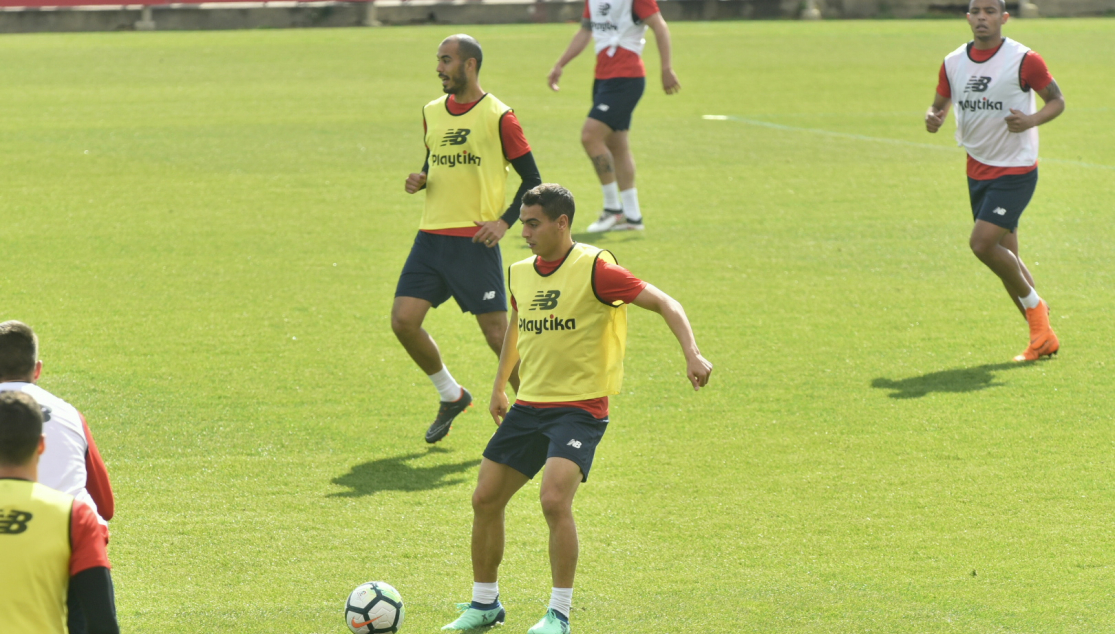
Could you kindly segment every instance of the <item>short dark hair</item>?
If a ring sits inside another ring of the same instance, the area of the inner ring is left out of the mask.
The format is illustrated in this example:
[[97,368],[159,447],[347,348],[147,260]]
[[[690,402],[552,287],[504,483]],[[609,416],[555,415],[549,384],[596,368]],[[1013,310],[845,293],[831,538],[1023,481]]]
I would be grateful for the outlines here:
[[556,221],[561,215],[567,216],[571,226],[575,213],[574,197],[570,191],[560,185],[551,183],[544,183],[525,192],[522,199],[522,205],[527,206],[540,205],[545,215],[552,221]]
[[445,39],[456,41],[458,45],[458,52],[462,60],[476,59],[476,72],[479,73],[483,59],[483,54],[481,46],[476,39],[466,34],[456,34]]
[[[1005,0],[998,0],[998,5],[999,3],[1001,13],[1006,13],[1007,9],[1006,8],[1006,4]],[[969,10],[971,7],[971,5],[974,0],[969,0]]]
[[14,379],[29,378],[33,374],[38,357],[38,340],[32,328],[21,321],[12,320],[0,323],[0,379]]
[[43,414],[40,405],[27,393],[9,390],[0,392],[0,466],[18,466],[26,464],[36,451],[43,433]]

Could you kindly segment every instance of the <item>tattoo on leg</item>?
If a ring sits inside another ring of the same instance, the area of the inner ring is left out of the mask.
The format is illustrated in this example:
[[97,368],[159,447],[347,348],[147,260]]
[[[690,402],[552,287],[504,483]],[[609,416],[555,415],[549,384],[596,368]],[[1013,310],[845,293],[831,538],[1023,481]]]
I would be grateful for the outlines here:
[[610,174],[614,172],[612,157],[607,154],[602,154],[590,158],[598,175]]

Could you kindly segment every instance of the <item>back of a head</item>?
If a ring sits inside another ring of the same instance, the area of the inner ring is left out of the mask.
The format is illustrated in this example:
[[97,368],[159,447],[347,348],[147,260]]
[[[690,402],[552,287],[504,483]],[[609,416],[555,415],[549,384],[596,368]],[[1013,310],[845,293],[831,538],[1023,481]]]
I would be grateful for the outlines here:
[[9,380],[16,380],[29,378],[33,375],[38,357],[38,340],[31,327],[19,321],[12,320],[0,323],[0,379]]
[[575,204],[573,195],[569,190],[557,184],[551,183],[544,183],[525,192],[521,202],[525,206],[541,206],[546,217],[551,221],[555,221],[562,215],[566,215],[572,227],[575,211]]
[[476,72],[479,74],[483,60],[483,54],[481,46],[475,38],[466,34],[457,34],[446,38],[446,41],[456,41],[458,45],[458,54],[463,62],[469,59],[476,59]]
[[0,467],[24,466],[36,454],[43,431],[43,416],[41,407],[30,395],[17,391],[2,391],[0,395]]

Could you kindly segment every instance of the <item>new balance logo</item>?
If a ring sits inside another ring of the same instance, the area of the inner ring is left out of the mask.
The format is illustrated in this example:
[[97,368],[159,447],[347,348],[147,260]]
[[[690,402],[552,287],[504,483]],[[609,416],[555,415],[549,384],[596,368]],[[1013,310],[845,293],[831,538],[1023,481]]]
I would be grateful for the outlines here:
[[561,292],[557,290],[550,290],[548,291],[539,291],[534,298],[532,302],[529,310],[552,310],[558,306],[558,298]]
[[454,130],[448,130],[440,146],[453,145],[463,145],[467,140],[467,138],[471,131],[470,129],[458,129]]
[[987,91],[992,78],[984,76],[972,76],[966,86],[965,90],[975,92],[983,92]]
[[610,108],[610,106],[606,104],[598,104],[597,109],[603,112],[607,112]]
[[999,207],[995,209],[994,209],[992,213],[1003,216],[1005,216],[1006,212],[1005,208]]
[[582,445],[581,441],[571,439],[567,444],[566,446],[571,446],[577,449],[580,449]]
[[495,291],[489,291],[484,293],[482,297],[482,301],[491,300],[495,298]]
[[0,535],[13,535],[22,533],[26,531],[33,516],[31,513],[12,509],[5,517],[0,509]]

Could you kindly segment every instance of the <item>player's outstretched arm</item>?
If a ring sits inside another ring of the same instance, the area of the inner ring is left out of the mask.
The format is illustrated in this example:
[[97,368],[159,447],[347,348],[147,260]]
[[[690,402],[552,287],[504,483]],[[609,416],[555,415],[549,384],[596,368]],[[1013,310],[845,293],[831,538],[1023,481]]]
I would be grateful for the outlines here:
[[581,27],[575,35],[566,50],[559,59],[548,75],[547,82],[550,88],[555,91],[559,90],[559,83],[563,70],[564,66],[581,53],[592,39],[592,28],[590,19],[584,18],[583,17]]
[[689,322],[681,304],[651,284],[647,284],[643,291],[634,299],[633,304],[661,315],[680,343],[687,362],[687,376],[696,391],[707,384],[713,368],[712,364],[702,356],[698,348]]
[[946,118],[951,105],[951,100],[935,92],[935,97],[933,103],[928,110],[925,116],[925,123],[927,131],[931,133],[935,133],[940,129]]
[[1043,90],[1036,91],[1038,95],[1042,97],[1044,105],[1040,110],[1030,115],[1026,115],[1016,109],[1011,109],[1011,114],[1004,118],[1010,132],[1017,133],[1044,124],[1058,117],[1065,109],[1066,103],[1063,95],[1055,80],[1049,83]]
[[512,373],[520,359],[517,347],[518,325],[517,310],[513,308],[510,312],[510,319],[500,354],[499,363],[491,397],[489,409],[495,423],[499,426],[509,410],[510,404],[506,392],[506,387]]
[[669,29],[661,13],[656,13],[644,19],[644,23],[654,32],[661,62],[661,72],[663,88],[666,94],[674,94],[680,91],[681,86],[677,76],[672,67],[672,44]]

